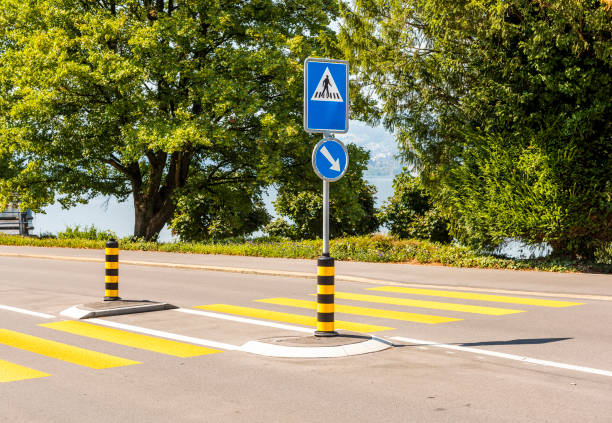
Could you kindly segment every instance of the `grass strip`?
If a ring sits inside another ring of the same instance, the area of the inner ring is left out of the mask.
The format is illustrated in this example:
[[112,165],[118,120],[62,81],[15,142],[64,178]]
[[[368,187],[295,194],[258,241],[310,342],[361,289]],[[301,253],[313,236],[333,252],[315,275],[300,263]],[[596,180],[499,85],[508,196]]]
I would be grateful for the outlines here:
[[[561,272],[589,272],[612,273],[612,265],[578,261],[548,258],[538,259],[512,259],[490,255],[478,254],[465,247],[436,243],[420,240],[405,240],[383,235],[374,235],[362,237],[349,237],[330,240],[330,253],[336,260],[390,263],[434,264],[457,267],[494,269],[533,270]],[[120,241],[121,250],[149,251],[202,254],[216,254],[265,257],[314,259],[321,255],[322,240],[312,240],[296,241],[268,238],[260,238],[252,240],[240,241],[236,240],[201,243],[174,242],[170,243],[146,242],[137,242],[126,239]],[[98,249],[105,248],[105,241],[73,238],[65,239],[27,237],[0,235],[0,245]]]

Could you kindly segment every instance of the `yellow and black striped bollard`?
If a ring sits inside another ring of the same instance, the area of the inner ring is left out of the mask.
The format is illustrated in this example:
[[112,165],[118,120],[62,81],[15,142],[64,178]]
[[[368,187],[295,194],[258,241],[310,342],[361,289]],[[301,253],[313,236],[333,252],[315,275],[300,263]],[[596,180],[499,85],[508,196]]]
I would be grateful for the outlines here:
[[115,239],[111,239],[106,243],[105,256],[105,294],[104,301],[112,301],[121,299],[118,295],[118,269],[119,262],[118,258],[119,252],[118,244]]
[[318,257],[317,264],[317,329],[314,336],[328,337],[339,335],[334,329],[334,259],[327,256]]

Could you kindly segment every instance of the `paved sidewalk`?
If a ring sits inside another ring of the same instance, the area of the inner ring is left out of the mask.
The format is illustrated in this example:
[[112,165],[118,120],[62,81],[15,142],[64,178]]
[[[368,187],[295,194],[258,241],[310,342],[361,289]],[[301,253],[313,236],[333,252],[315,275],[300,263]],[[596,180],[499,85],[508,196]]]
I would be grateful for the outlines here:
[[[607,296],[612,295],[612,275],[598,274],[500,270],[457,268],[432,265],[425,265],[353,262],[336,261],[336,275],[360,277],[393,282],[498,289]],[[120,260],[129,260],[210,266],[216,266],[296,272],[312,273],[314,278],[316,270],[316,260],[270,258],[220,255],[211,255],[131,251],[120,250]],[[104,250],[57,248],[0,246],[0,253],[28,254],[93,258],[104,259]]]

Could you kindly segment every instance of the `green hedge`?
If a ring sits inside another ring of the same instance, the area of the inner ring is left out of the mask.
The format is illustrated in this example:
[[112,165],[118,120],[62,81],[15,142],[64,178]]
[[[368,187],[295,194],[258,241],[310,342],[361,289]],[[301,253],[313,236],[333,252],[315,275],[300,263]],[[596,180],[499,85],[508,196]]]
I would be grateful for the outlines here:
[[[330,255],[338,260],[395,263],[434,264],[459,267],[505,269],[536,270],[566,272],[593,271],[607,273],[612,273],[612,265],[608,264],[549,259],[522,260],[486,255],[478,255],[468,248],[419,240],[403,240],[388,236],[375,235],[364,237],[352,237],[330,240]],[[152,251],[203,254],[218,254],[269,257],[314,259],[320,255],[322,248],[321,240],[292,241],[278,238],[260,238],[253,240],[230,240],[206,243],[178,243],[134,242],[127,239],[120,240],[120,249],[125,250]],[[103,249],[105,245],[104,240],[38,238],[0,235],[0,245]]]

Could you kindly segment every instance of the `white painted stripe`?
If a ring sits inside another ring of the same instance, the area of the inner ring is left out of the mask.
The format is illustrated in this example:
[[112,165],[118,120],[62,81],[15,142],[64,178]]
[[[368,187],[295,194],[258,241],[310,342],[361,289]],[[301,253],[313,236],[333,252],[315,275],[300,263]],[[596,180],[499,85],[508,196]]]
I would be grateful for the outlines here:
[[53,315],[42,313],[32,311],[20,308],[9,306],[4,305],[0,305],[0,309],[6,310],[34,316],[49,319],[55,318],[55,316]]
[[204,317],[208,317],[233,321],[237,322],[270,327],[313,334],[316,329],[307,328],[296,326],[253,319],[211,312],[210,312],[180,308],[173,310],[179,312],[204,316]]
[[87,322],[94,323],[115,328],[122,329],[134,332],[141,333],[188,343],[227,350],[240,350],[239,346],[204,339],[186,336],[152,329],[105,320],[98,318],[87,319]]
[[532,358],[528,357],[498,352],[476,348],[458,346],[456,345],[442,344],[434,342],[402,337],[390,337],[394,340],[410,343],[454,350],[501,358],[533,364],[570,370],[612,377],[612,371],[604,370],[581,366],[557,362]]

